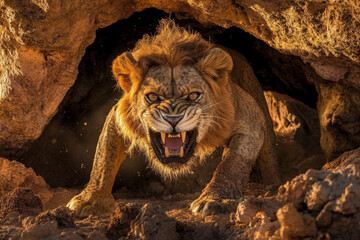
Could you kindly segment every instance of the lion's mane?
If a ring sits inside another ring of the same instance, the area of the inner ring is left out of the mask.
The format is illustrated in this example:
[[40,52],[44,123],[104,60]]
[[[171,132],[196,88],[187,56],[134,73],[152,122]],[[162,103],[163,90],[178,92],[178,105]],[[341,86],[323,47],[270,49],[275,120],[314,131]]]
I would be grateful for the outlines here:
[[[167,66],[172,67],[184,65],[190,65],[195,67],[209,85],[213,95],[217,103],[212,107],[215,116],[222,116],[222,118],[214,118],[216,125],[210,128],[204,138],[198,145],[196,154],[201,160],[218,146],[224,144],[225,139],[230,135],[231,127],[234,120],[234,109],[231,99],[231,95],[226,87],[232,67],[231,57],[228,62],[222,51],[217,51],[215,45],[203,39],[199,33],[189,31],[176,25],[172,20],[162,20],[155,35],[151,36],[145,35],[142,39],[138,41],[134,49],[129,53],[124,53],[113,62],[113,72],[121,87],[125,92],[118,105],[116,114],[120,131],[125,138],[130,143],[129,152],[136,147],[145,152],[147,156],[151,156],[151,147],[146,138],[147,135],[137,114],[135,101],[138,96],[138,91],[149,68],[153,66]],[[161,172],[158,166],[153,166],[157,171]],[[164,173],[170,177],[173,173]]]

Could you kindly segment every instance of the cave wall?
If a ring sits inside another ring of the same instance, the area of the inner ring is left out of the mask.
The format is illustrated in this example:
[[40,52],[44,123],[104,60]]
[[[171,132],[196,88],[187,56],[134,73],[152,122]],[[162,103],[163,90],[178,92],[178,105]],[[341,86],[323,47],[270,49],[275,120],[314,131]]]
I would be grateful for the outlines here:
[[[286,0],[278,1],[254,0],[243,1],[231,0],[216,1],[208,0],[196,1],[184,0],[162,1],[140,0],[134,1],[86,0],[64,1],[59,0],[49,1],[37,1],[33,0],[19,1],[5,0],[0,3],[1,8],[0,63],[1,69],[0,76],[0,152],[4,155],[16,156],[16,152],[40,136],[45,127],[56,113],[65,95],[75,82],[78,71],[78,67],[87,47],[94,41],[97,29],[106,27],[121,19],[126,19],[134,13],[149,8],[158,8],[168,13],[172,12],[179,18],[193,18],[204,24],[214,24],[225,28],[234,27],[244,30],[282,53],[294,55],[310,65],[316,71],[317,77],[311,78],[317,86],[317,92],[323,93],[329,84],[336,84],[338,91],[351,87],[356,94],[359,88],[359,66],[360,60],[359,47],[359,17],[360,7],[355,0],[336,0],[329,2],[297,0],[293,1]],[[328,153],[330,159],[340,152],[335,141],[327,141],[323,136],[330,134],[333,129],[339,129],[339,134],[346,138],[347,131],[343,131],[336,121],[321,120],[324,116],[328,119],[335,119],[339,116],[347,116],[346,123],[358,122],[357,114],[345,115],[360,104],[356,98],[350,99],[326,97],[330,94],[319,94],[321,98],[318,104],[322,134],[322,145]],[[347,147],[351,149],[360,145],[359,139],[353,137]],[[329,108],[329,100],[337,106]],[[317,81],[319,75],[324,82]],[[359,131],[351,131],[352,136]]]

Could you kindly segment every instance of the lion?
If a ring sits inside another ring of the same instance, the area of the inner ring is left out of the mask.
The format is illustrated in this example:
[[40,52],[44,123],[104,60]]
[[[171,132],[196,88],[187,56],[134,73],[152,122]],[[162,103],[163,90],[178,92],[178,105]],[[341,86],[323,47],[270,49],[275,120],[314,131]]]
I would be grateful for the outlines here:
[[[195,166],[203,163],[208,155],[212,153],[218,146],[224,146],[222,158],[210,181],[199,196],[190,206],[193,213],[204,216],[219,213],[224,199],[241,199],[246,188],[252,168],[260,152],[260,168],[265,181],[279,184],[277,163],[271,119],[266,109],[266,104],[260,85],[253,76],[244,82],[230,73],[243,77],[240,71],[233,68],[233,59],[227,51],[203,39],[199,33],[189,31],[176,25],[172,20],[162,20],[154,36],[145,35],[136,45],[132,51],[124,52],[114,60],[112,67],[113,73],[124,93],[122,97],[109,113],[99,138],[89,183],[81,193],[70,200],[67,206],[79,216],[84,217],[91,214],[100,215],[110,215],[115,207],[115,201],[111,193],[117,172],[126,155],[137,149],[144,152],[151,168],[165,178],[174,179],[181,175],[186,175]],[[245,86],[257,100],[241,88],[237,84]]]

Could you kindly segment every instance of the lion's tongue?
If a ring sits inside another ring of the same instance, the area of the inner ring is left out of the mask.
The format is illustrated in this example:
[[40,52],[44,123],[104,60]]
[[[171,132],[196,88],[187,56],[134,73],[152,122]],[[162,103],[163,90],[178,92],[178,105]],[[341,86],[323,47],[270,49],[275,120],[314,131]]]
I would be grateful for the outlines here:
[[179,152],[182,145],[183,145],[182,138],[180,137],[168,137],[168,134],[166,134],[165,140],[165,144],[171,152]]

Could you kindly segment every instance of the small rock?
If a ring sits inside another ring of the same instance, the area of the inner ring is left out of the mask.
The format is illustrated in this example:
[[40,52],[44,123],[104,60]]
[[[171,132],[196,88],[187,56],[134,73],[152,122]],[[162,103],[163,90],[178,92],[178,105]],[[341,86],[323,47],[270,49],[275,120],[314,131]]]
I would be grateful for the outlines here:
[[140,210],[140,213],[136,216],[135,220],[131,222],[131,232],[128,234],[137,239],[152,240],[175,240],[180,239],[180,237],[176,230],[176,222],[168,217],[159,207],[153,206],[149,204],[145,204]]
[[276,237],[279,237],[279,234],[275,234],[276,231],[279,227],[279,222],[277,221],[273,222],[268,222],[266,225],[265,222],[261,224],[257,231],[255,231],[254,235],[254,239],[270,239],[268,238],[276,239]]
[[256,223],[253,227],[249,228],[244,232],[243,237],[243,238],[248,239],[278,239],[280,240],[280,236],[279,232],[280,231],[276,232],[280,227],[279,221],[275,221],[271,222],[268,217],[267,219],[266,217]]
[[310,216],[305,219],[303,217],[296,209],[292,204],[288,204],[278,210],[276,214],[280,224],[280,234],[283,239],[290,239],[298,237],[308,237],[312,236],[316,233],[317,229],[315,224],[315,220]]
[[262,198],[247,198],[239,204],[236,213],[235,218],[236,216],[236,221],[242,223],[248,223],[260,212],[264,212],[264,216],[266,216],[274,219],[276,211],[283,205],[279,203],[279,202]]
[[39,214],[35,219],[35,224],[39,224],[50,221],[55,221],[57,222],[59,227],[62,228],[70,228],[75,227],[74,219],[74,215],[72,211],[71,211],[66,207],[62,206],[53,210],[47,211]]
[[106,233],[107,237],[112,238],[118,238],[122,236],[126,236],[129,233],[131,221],[135,219],[139,211],[140,206],[138,204],[130,203],[128,204],[117,204],[117,206],[110,218],[110,222],[107,228]]

